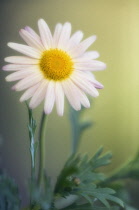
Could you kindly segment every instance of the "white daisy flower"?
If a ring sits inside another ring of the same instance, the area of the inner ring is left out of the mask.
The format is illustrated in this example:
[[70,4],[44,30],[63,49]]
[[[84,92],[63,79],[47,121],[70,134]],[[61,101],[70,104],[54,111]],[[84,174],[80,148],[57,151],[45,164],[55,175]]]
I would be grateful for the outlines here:
[[71,106],[76,110],[80,110],[82,105],[87,108],[91,106],[86,94],[88,94],[96,98],[99,94],[97,90],[99,88],[103,88],[103,85],[98,82],[91,72],[105,69],[106,65],[102,62],[95,60],[100,55],[95,51],[86,51],[96,39],[96,36],[92,36],[82,41],[83,35],[82,31],[77,31],[71,37],[71,24],[67,22],[63,25],[58,23],[55,28],[53,36],[48,26],[44,20],[40,18],[38,25],[40,36],[32,29],[27,26],[19,32],[21,36],[28,45],[13,43],[8,43],[9,47],[25,55],[26,56],[14,56],[6,57],[5,61],[11,63],[4,66],[2,70],[9,71],[15,71],[6,77],[6,81],[13,81],[20,80],[11,88],[17,91],[25,91],[19,100],[22,102],[31,98],[29,105],[32,110],[39,105],[44,99],[44,110],[46,114],[50,114],[55,104],[59,115],[63,115],[64,109],[64,95],[67,98]]

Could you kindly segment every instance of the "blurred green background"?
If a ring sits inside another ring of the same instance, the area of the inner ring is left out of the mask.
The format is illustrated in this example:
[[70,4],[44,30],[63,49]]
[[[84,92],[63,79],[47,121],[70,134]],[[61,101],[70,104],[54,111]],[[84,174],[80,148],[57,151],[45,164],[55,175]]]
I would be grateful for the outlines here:
[[[11,41],[19,43],[24,43],[19,36],[18,31],[25,26],[28,25],[38,31],[37,22],[39,18],[44,18],[53,32],[55,25],[59,22],[63,23],[67,21],[71,22],[73,27],[71,31],[82,30],[84,33],[84,39],[91,35],[96,34],[98,38],[90,49],[99,51],[101,55],[99,59],[107,64],[107,69],[102,72],[96,72],[95,75],[97,80],[104,84],[104,89],[99,91],[101,96],[94,100],[90,109],[86,110],[83,116],[84,120],[88,119],[94,121],[94,126],[84,133],[80,147],[80,152],[91,155],[103,144],[105,151],[110,150],[113,152],[113,164],[109,167],[107,171],[114,169],[133,156],[138,149],[139,145],[139,0],[56,0],[0,0],[0,60],[1,68],[4,64],[4,57],[18,54],[7,47],[7,42]],[[1,157],[0,167],[6,170],[20,185],[20,189],[24,195],[30,172],[29,142],[27,128],[28,115],[25,104],[20,104],[19,99],[21,93],[14,92],[10,89],[13,84],[5,82],[5,77],[8,73],[0,71],[0,138],[2,140],[2,145],[0,149]],[[46,153],[46,165],[48,174],[55,179],[69,154],[70,150],[70,125],[68,119],[68,107],[66,106],[64,117],[58,117],[55,110],[50,116],[47,128]],[[34,110],[34,114],[39,124],[41,112],[43,108],[43,104]],[[26,194],[24,196],[24,203],[26,199]]]

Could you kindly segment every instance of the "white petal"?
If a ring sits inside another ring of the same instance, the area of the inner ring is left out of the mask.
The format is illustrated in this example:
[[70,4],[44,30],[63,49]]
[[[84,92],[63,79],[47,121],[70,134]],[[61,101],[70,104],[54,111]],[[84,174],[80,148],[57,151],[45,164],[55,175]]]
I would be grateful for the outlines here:
[[97,97],[99,94],[97,90],[95,88],[93,84],[92,84],[84,78],[81,78],[77,76],[75,76],[75,74],[71,76],[71,80],[80,88],[87,93],[94,97]]
[[80,88],[76,88],[78,89],[77,93],[78,91],[78,96],[81,103],[84,107],[89,108],[90,107],[90,103],[87,97],[84,92],[79,89]]
[[[17,71],[30,68],[33,66],[31,65],[23,65],[19,64],[21,65],[9,64],[4,66],[3,65],[2,70],[7,71]],[[35,66],[35,65],[34,64],[34,66]]]
[[26,26],[25,29],[27,31],[31,34],[38,43],[40,43],[41,46],[42,44],[41,40],[39,36],[33,29],[28,26]]
[[84,53],[83,57],[89,59],[95,59],[99,57],[100,56],[98,52],[96,51],[88,51]]
[[62,23],[61,25],[60,23],[56,25],[53,37],[53,46],[55,49],[58,45],[59,40],[62,28]]
[[75,47],[71,50],[72,57],[74,58],[78,57],[84,53],[96,39],[96,38],[95,34],[94,36],[92,36],[86,39],[80,43]]
[[78,31],[74,33],[71,37],[69,41],[67,49],[68,48],[70,50],[71,50],[76,46],[79,44],[83,37],[83,32],[82,31]]
[[26,43],[30,46],[34,48],[36,48],[41,51],[45,49],[44,48],[42,44],[39,44],[41,43],[34,39],[34,38],[29,32],[23,29],[22,28],[19,32],[20,35]]
[[38,22],[38,25],[41,38],[43,44],[46,49],[48,49],[52,47],[52,43],[53,41],[51,32],[48,26],[44,20],[42,19],[41,18]]
[[78,63],[82,62],[80,63],[87,61],[92,60],[90,59],[95,59],[99,57],[99,53],[96,51],[88,51],[86,52],[81,56],[77,58],[74,59],[74,62],[80,62]]
[[68,100],[71,105],[75,110],[79,110],[81,109],[81,105],[79,100],[78,99],[77,95],[76,94],[76,87],[73,82],[71,82],[70,78],[69,80],[63,81],[62,84],[65,94]]
[[10,57],[6,57],[4,60],[7,62],[15,64],[38,64],[39,62],[39,60],[37,59],[35,59],[23,56],[8,56]]
[[88,71],[89,72],[85,71],[75,70],[73,74],[73,76],[75,76],[77,78],[85,79],[91,82],[93,82],[95,79],[94,74],[93,76],[92,72]]
[[95,88],[100,89],[104,88],[104,87],[101,83],[97,81],[92,73],[93,72],[85,72],[81,71],[83,72],[80,71],[80,75],[79,77],[79,75],[78,73],[79,78],[81,75],[82,78],[85,78],[93,84]]
[[20,99],[20,102],[22,102],[26,100],[27,100],[32,97],[37,89],[40,85],[40,83],[37,83],[37,84],[31,87],[24,92]]
[[100,89],[104,88],[104,87],[101,83],[96,80],[94,76],[91,72],[83,71],[78,71],[78,70],[74,72],[74,74],[77,78],[81,78],[83,81],[84,79],[90,82],[94,85],[95,88]]
[[103,89],[104,87],[101,83],[96,80],[95,81],[94,79],[93,84],[95,87],[95,88],[99,89]]
[[48,87],[47,87],[45,99],[44,110],[46,114],[50,114],[53,108],[55,100],[55,82],[51,81],[48,83]]
[[39,50],[33,48],[29,46],[24,45],[15,43],[11,43],[11,42],[7,44],[9,47],[21,53],[34,58],[38,58],[39,59],[41,55],[40,52],[41,51],[37,51]]
[[18,91],[20,91],[26,89],[36,84],[42,80],[43,78],[43,76],[42,75],[38,73],[34,73],[33,75],[29,75],[29,76],[23,79],[16,84],[14,85],[12,89]]
[[32,69],[28,70],[23,70],[15,72],[9,75],[5,78],[7,82],[8,81],[9,82],[19,80],[24,78],[33,73],[34,73],[34,70]]
[[73,84],[73,83],[70,79],[70,86],[73,87],[74,86],[74,94],[75,94],[78,101],[80,101],[80,102],[84,107],[89,108],[90,107],[90,103],[87,97],[83,91],[79,88],[77,88],[79,87]]
[[56,82],[55,88],[56,102],[57,113],[61,116],[63,116],[64,108],[64,94],[63,89],[60,82]]
[[67,47],[70,36],[71,30],[71,24],[67,22],[67,23],[64,24],[62,29],[61,32],[58,44],[58,48],[65,49],[67,48],[65,47]]
[[29,105],[31,109],[32,108],[36,108],[42,101],[45,97],[46,92],[48,83],[47,80],[46,80],[42,81],[42,82],[34,94],[31,100]]
[[91,61],[79,63],[75,63],[75,69],[82,70],[83,71],[87,71],[85,70],[90,71],[95,71],[104,70],[106,68],[106,64],[100,61],[95,60],[91,60]]

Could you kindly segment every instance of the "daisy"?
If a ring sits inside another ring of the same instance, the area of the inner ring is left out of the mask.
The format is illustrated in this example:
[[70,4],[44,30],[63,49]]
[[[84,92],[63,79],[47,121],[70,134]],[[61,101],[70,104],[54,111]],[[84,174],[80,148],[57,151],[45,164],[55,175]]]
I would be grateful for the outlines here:
[[14,56],[6,57],[5,61],[11,64],[3,66],[3,70],[13,72],[5,78],[8,82],[20,80],[12,87],[13,90],[20,91],[25,91],[19,100],[22,102],[30,99],[29,107],[32,109],[36,108],[44,99],[44,111],[46,114],[50,114],[55,104],[56,104],[57,113],[62,116],[64,111],[64,95],[67,98],[71,106],[76,110],[80,110],[82,105],[87,108],[91,106],[86,94],[96,97],[100,94],[96,91],[104,86],[97,81],[91,71],[96,71],[105,69],[106,65],[102,62],[95,60],[100,55],[95,51],[86,51],[96,39],[96,36],[92,36],[82,41],[83,34],[80,30],[71,35],[71,24],[67,22],[63,25],[58,23],[55,28],[53,36],[48,26],[44,20],[40,19],[38,23],[40,37],[32,28],[28,27],[28,26],[20,30],[19,34],[28,45],[13,43],[8,43],[9,47],[25,55],[23,56]]

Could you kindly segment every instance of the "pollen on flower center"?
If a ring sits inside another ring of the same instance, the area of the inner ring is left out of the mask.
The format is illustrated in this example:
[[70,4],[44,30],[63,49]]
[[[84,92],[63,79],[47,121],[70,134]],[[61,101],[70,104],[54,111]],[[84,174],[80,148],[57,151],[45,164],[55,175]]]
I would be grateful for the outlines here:
[[69,77],[71,74],[73,70],[73,62],[70,56],[64,51],[57,49],[51,49],[44,51],[44,52],[41,59],[40,60],[40,68],[43,73],[45,77],[45,78],[50,79],[57,81],[59,80],[63,80]]

